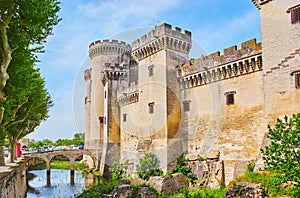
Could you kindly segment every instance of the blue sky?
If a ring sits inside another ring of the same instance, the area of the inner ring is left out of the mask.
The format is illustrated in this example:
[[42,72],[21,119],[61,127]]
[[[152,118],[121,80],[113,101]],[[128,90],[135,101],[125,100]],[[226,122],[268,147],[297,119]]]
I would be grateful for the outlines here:
[[[52,97],[54,104],[50,111],[50,117],[38,127],[36,131],[27,137],[37,139],[47,139],[72,138],[75,133],[84,131],[84,109],[85,83],[83,79],[83,73],[84,69],[89,67],[88,52],[88,46],[91,42],[108,38],[116,38],[124,40],[130,44],[133,39],[137,39],[153,27],[162,23],[167,23],[191,31],[193,39],[193,45],[200,47],[208,54],[217,51],[222,53],[223,49],[236,44],[239,48],[241,42],[255,38],[260,41],[260,35],[259,12],[250,0],[129,0],[62,0],[61,5],[61,10],[59,14],[62,20],[54,29],[54,35],[50,36],[47,41],[44,54],[39,55],[41,62],[37,64],[41,69],[42,74],[46,81],[46,85]],[[203,51],[195,50],[191,58],[196,58],[202,55]]]

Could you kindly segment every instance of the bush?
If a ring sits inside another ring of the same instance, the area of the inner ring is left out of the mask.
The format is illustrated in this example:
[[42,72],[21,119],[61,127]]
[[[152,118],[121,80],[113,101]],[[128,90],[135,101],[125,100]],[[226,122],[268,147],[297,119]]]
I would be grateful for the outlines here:
[[181,173],[187,176],[188,177],[188,181],[192,183],[196,183],[195,182],[197,179],[196,175],[193,172],[192,174],[192,170],[191,168],[187,166],[188,159],[184,158],[183,155],[182,155],[177,158],[177,164],[175,168],[172,172],[173,173]]
[[270,197],[275,197],[281,195],[287,195],[297,197],[299,197],[300,192],[300,188],[294,185],[283,184],[282,181],[282,177],[278,174],[267,171],[260,172],[256,173],[248,171],[243,175],[243,176],[235,180],[234,183],[236,184],[244,182],[261,183],[265,187],[266,191],[266,193],[270,195]]
[[105,194],[109,194],[114,188],[114,187],[119,185],[119,184],[118,180],[111,179],[109,180],[102,178],[104,177],[99,177],[99,181],[98,184],[90,187],[80,194],[76,195],[76,198],[87,198],[102,197],[104,193]]
[[163,171],[159,168],[159,162],[157,157],[154,153],[148,152],[149,153],[145,153],[144,157],[140,159],[139,163],[137,166],[138,176],[142,179],[147,180],[151,177],[149,176],[159,176],[163,175]]
[[127,176],[125,175],[127,174],[125,174],[128,167],[129,166],[125,164],[121,164],[119,161],[115,161],[113,165],[112,173],[111,177],[113,178],[111,179],[119,179]]
[[282,183],[289,181],[293,181],[299,185],[300,183],[300,114],[294,115],[289,119],[286,115],[283,120],[277,119],[274,129],[268,126],[269,130],[268,137],[271,141],[270,145],[266,146],[262,151],[266,169],[274,172],[278,174],[282,179]]

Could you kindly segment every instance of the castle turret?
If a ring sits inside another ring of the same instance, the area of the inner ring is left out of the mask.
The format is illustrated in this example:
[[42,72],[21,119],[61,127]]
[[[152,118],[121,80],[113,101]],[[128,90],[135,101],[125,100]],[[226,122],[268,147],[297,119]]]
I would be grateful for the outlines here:
[[[105,92],[104,85],[102,82],[103,76],[104,75],[103,71],[107,63],[116,64],[114,63],[119,63],[122,54],[131,51],[131,47],[124,42],[119,42],[116,40],[108,41],[110,40],[105,40],[101,41],[95,41],[89,45],[89,56],[91,60],[91,82],[90,104],[90,124],[89,143],[87,149],[93,150],[100,156],[102,147],[104,135],[104,126],[107,122],[106,117],[104,113],[104,101],[107,93]],[[86,123],[89,124],[89,122]]]

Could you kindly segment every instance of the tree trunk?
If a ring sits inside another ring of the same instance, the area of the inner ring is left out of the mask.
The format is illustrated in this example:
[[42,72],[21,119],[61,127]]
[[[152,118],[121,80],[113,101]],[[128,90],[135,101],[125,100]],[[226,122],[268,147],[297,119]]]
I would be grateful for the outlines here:
[[[2,59],[0,63],[0,102],[5,101],[7,96],[6,92],[4,89],[6,85],[6,83],[9,78],[9,76],[7,72],[8,67],[12,59],[12,50],[10,46],[8,41],[7,28],[12,16],[12,14],[11,14],[6,18],[2,19],[2,23],[0,23],[0,36],[2,40],[1,53]],[[3,106],[0,106],[0,125],[1,123],[3,118],[4,110],[5,110]]]
[[10,158],[10,162],[13,162],[17,159],[16,154],[16,141],[14,140],[13,139],[10,143],[10,149],[11,153]]
[[0,166],[5,166],[5,161],[4,148],[1,144],[0,146]]

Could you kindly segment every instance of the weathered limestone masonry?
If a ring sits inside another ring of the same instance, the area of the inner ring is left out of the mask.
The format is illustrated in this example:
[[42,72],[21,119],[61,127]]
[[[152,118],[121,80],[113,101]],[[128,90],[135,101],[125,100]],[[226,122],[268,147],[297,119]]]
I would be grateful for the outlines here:
[[300,9],[300,4],[299,0],[291,0],[287,1],[283,0],[275,0],[273,1],[268,1],[259,6],[261,19],[261,34],[263,45],[263,60],[264,70],[263,74],[265,98],[265,107],[266,117],[269,124],[273,125],[277,117],[282,117],[285,115],[289,115],[292,113],[300,112],[300,90],[296,88],[295,78],[296,74],[300,72],[300,24],[291,24],[291,15],[293,10]]
[[[262,70],[261,43],[257,44],[255,39],[242,43],[242,48],[238,51],[236,46],[231,47],[224,50],[224,55],[220,56],[219,52],[198,59],[188,65],[185,64],[181,72],[182,77],[180,79],[182,102],[190,105],[189,109],[182,108],[182,126],[181,130],[187,139],[187,157],[192,160],[202,157],[206,158],[210,157],[211,153],[220,153],[220,160],[225,161],[225,173],[226,183],[233,179],[236,164],[241,161],[248,161],[257,157],[266,126],[264,120]],[[232,95],[233,99],[232,103],[228,105],[228,95]]]
[[26,165],[24,161],[20,161],[20,162],[12,164],[9,165],[12,167],[1,167],[0,182],[0,197],[3,198],[22,198],[26,197],[27,188],[26,171]]
[[136,165],[145,152],[155,152],[159,158],[161,168],[166,171],[171,169],[176,158],[183,153],[192,160],[191,164],[197,175],[206,175],[207,171],[204,165],[199,162],[198,158],[202,157],[213,160],[209,169],[223,171],[217,177],[227,184],[233,179],[244,172],[249,161],[258,159],[260,148],[268,142],[266,137],[268,124],[273,126],[277,118],[300,112],[300,0],[251,0],[260,11],[262,44],[253,39],[242,43],[239,50],[236,45],[225,49],[223,55],[218,52],[195,59],[188,60],[188,56],[191,46],[191,32],[175,27],[173,30],[170,24],[162,24],[132,43],[132,48],[123,42],[103,40],[92,43],[89,48],[92,68],[85,72],[85,79],[87,84],[86,111],[86,148],[102,154],[101,159],[101,171],[107,172],[120,153],[121,163],[127,164],[130,174],[135,172]]
[[[264,70],[263,71],[264,97],[264,104],[265,116],[268,124],[274,126],[277,117],[282,118],[286,115],[289,115],[300,112],[300,90],[297,84],[299,85],[300,61],[300,25],[299,21],[300,5],[299,0],[272,0],[253,0],[254,3],[260,11],[261,29],[261,35],[263,46],[262,50]],[[294,23],[294,17],[298,14],[298,22]],[[268,142],[267,138],[264,139],[263,146],[267,144]],[[259,161],[260,167],[262,166],[262,161]]]

